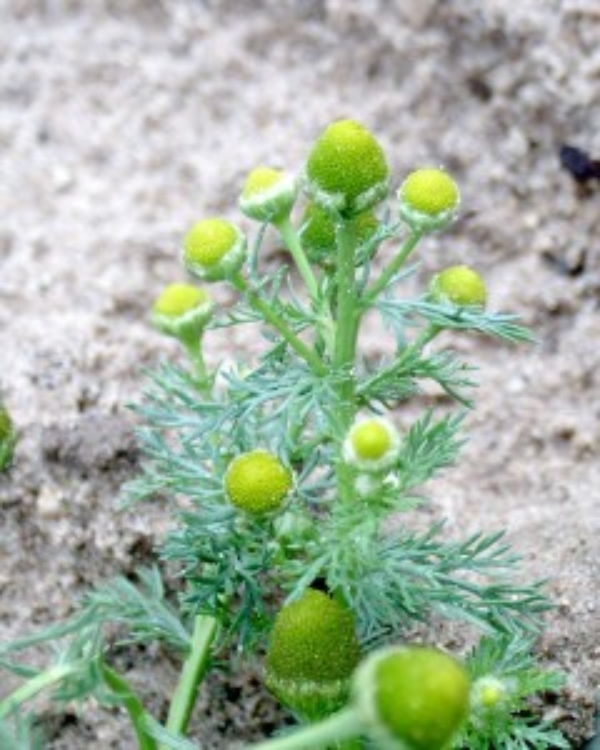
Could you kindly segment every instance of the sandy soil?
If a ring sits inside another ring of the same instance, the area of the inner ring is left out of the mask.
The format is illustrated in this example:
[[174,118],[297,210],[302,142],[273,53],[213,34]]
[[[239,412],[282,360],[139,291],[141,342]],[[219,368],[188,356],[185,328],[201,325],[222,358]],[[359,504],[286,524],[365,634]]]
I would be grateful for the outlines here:
[[[164,283],[182,278],[176,247],[191,221],[215,213],[235,215],[235,199],[246,170],[264,161],[298,169],[314,136],[331,120],[348,115],[366,123],[380,136],[398,178],[414,166],[441,163],[453,171],[462,186],[465,213],[449,235],[427,241],[422,278],[449,263],[474,264],[489,282],[493,308],[517,310],[539,335],[539,347],[514,349],[471,339],[456,342],[481,369],[478,409],[469,420],[471,439],[462,465],[431,487],[435,505],[454,531],[507,528],[529,579],[544,577],[556,605],[540,648],[546,662],[569,673],[569,689],[548,710],[559,717],[575,748],[592,734],[593,703],[600,672],[598,561],[600,470],[600,258],[597,244],[600,208],[600,182],[581,190],[560,167],[557,153],[562,142],[576,143],[600,157],[600,14],[595,0],[445,0],[357,0],[265,0],[259,2],[156,0],[0,0],[0,371],[5,397],[22,434],[15,469],[0,485],[0,641],[67,614],[84,588],[144,561],[165,527],[160,508],[119,516],[112,507],[121,482],[134,474],[138,457],[126,404],[138,394],[144,368],[177,351],[148,328],[147,310]],[[228,689],[219,681],[203,699],[210,721],[198,734],[208,748],[235,748],[243,737],[260,736],[277,722],[277,711],[250,674]],[[90,710],[52,723],[52,750],[134,748],[118,717]],[[128,666],[130,678],[147,686],[152,706],[160,713],[175,678],[175,667],[156,654],[133,651]],[[210,352],[213,361],[243,347],[243,342],[216,337]],[[379,341],[368,337],[364,344],[376,355]]]

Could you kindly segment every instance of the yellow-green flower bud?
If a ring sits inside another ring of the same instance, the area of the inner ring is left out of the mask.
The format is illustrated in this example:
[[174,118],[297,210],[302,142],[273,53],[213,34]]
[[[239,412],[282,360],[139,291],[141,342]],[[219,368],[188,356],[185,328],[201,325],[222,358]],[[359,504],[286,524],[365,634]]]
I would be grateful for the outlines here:
[[266,659],[266,685],[282,703],[307,719],[312,721],[332,713],[345,703],[349,694],[350,678],[360,659],[360,649],[356,633],[355,619],[351,611],[321,591],[308,589],[300,600],[284,606],[277,616],[272,632]]
[[414,231],[427,232],[442,228],[448,224],[455,216],[460,202],[460,197],[457,185],[451,177],[443,170],[431,168],[415,170],[406,179],[399,190],[400,210],[400,216]]
[[487,675],[476,680],[472,686],[471,693],[471,701],[473,709],[476,713],[486,714],[487,715],[493,713],[505,704],[510,694],[509,685],[504,681],[492,675]]
[[227,469],[225,476],[225,491],[230,502],[236,507],[251,515],[259,516],[273,512],[280,508],[292,487],[292,474],[274,454],[263,450],[256,450],[238,456],[232,460]]
[[152,312],[152,320],[154,324],[161,332],[182,340],[188,340],[198,337],[212,316],[213,310],[213,304],[209,294],[204,290],[185,284],[174,284],[165,288],[154,304]]
[[468,674],[460,663],[448,655],[434,648],[415,646],[386,648],[372,654],[359,668],[353,681],[354,702],[369,735],[380,750],[441,750],[446,749],[468,715],[470,686]]
[[448,268],[433,277],[430,284],[429,291],[431,298],[438,303],[460,306],[471,306],[484,307],[487,299],[487,292],[485,284],[480,275],[468,266],[461,265]]
[[316,142],[309,155],[305,169],[304,182],[305,189],[314,202],[327,209],[333,209],[348,215],[360,213],[370,208],[385,198],[388,192],[389,172],[383,151],[371,133],[358,123],[352,120],[340,120],[329,125]]
[[378,473],[390,468],[397,459],[399,444],[399,435],[393,424],[381,417],[360,418],[351,428],[343,445],[343,453],[345,462],[361,471]]
[[[303,247],[310,261],[328,268],[334,268],[336,260],[336,238],[334,222],[326,210],[314,203],[310,203],[303,214],[302,226],[300,235]],[[373,212],[367,211],[357,215],[351,219],[352,229],[357,242],[357,260],[361,259],[361,248],[372,236],[378,227],[378,222]]]
[[240,209],[246,216],[260,222],[278,223],[288,217],[296,200],[297,190],[296,178],[280,170],[262,166],[255,169],[248,175],[239,202]]
[[213,281],[225,279],[236,273],[242,265],[246,256],[246,241],[240,229],[231,222],[217,218],[211,218],[196,223],[184,238],[184,262],[189,272],[204,280]]
[[17,441],[17,435],[11,418],[8,412],[2,403],[0,403],[0,472],[6,471],[11,465]]

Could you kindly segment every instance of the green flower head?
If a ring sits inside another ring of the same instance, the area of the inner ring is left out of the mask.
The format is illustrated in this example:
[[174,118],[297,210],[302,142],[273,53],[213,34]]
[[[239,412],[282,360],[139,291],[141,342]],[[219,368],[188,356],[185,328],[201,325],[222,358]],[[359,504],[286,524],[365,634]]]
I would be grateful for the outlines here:
[[460,197],[457,185],[451,177],[443,170],[431,168],[415,170],[406,179],[399,190],[400,210],[400,216],[413,230],[427,232],[443,228],[455,217],[460,201]]
[[225,490],[228,498],[235,507],[251,515],[260,516],[277,511],[282,505],[292,487],[292,474],[274,454],[263,450],[256,450],[238,456],[232,460],[227,469],[225,477]]
[[355,703],[370,735],[382,750],[445,750],[468,715],[470,685],[467,671],[454,658],[434,648],[415,646],[402,647],[390,647],[374,653],[361,665],[354,680],[353,689]]
[[185,284],[174,284],[165,288],[154,304],[152,312],[152,320],[154,325],[165,334],[181,339],[198,336],[206,326],[213,314],[213,304],[209,294],[204,290]]
[[239,202],[241,211],[248,217],[261,222],[277,223],[287,218],[292,210],[297,194],[297,185],[294,177],[282,171],[263,166],[255,169],[248,175]]
[[458,306],[468,306],[485,307],[487,299],[487,292],[485,284],[480,275],[468,266],[460,265],[447,268],[432,278],[429,289],[430,296],[435,302]]
[[383,151],[371,133],[360,124],[352,120],[340,120],[329,125],[316,142],[309,155],[305,168],[304,185],[306,191],[314,202],[327,210],[333,210],[349,215],[363,212],[381,201],[388,193],[389,171]]
[[386,419],[379,417],[361,418],[352,426],[344,443],[343,452],[345,461],[350,465],[361,471],[378,473],[390,468],[397,458],[399,445],[399,435],[394,425]]
[[300,600],[284,606],[277,616],[272,632],[266,660],[266,685],[283,703],[308,719],[314,720],[332,712],[345,703],[349,692],[350,678],[360,659],[360,652],[354,616],[347,608],[321,591],[308,589]]
[[188,270],[193,274],[206,281],[213,281],[225,279],[236,273],[244,262],[246,254],[246,240],[237,226],[230,222],[219,218],[211,218],[196,223],[184,238],[184,262]]

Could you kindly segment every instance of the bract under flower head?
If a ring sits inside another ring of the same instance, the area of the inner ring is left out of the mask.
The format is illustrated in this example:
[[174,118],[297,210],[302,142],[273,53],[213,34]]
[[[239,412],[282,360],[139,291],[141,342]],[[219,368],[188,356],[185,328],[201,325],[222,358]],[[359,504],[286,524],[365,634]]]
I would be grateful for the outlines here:
[[194,225],[184,238],[184,262],[189,272],[204,280],[213,281],[228,278],[239,270],[244,261],[246,254],[246,240],[238,227],[229,221],[217,218],[213,218],[200,221]]
[[354,701],[371,737],[382,750],[445,750],[468,715],[470,686],[468,674],[462,665],[452,657],[434,648],[415,646],[402,647],[390,647],[374,653],[360,666],[353,683]]
[[332,712],[345,703],[349,692],[350,678],[360,659],[360,649],[356,633],[355,618],[350,610],[321,591],[308,589],[300,600],[284,606],[277,616],[272,632],[266,660],[266,685],[282,702],[308,719],[314,720]]
[[311,199],[325,209],[333,210],[349,215],[360,213],[370,208],[382,200],[388,193],[389,171],[383,151],[371,133],[360,124],[352,120],[340,120],[329,125],[313,146],[307,161],[304,178],[304,186]]
[[296,179],[284,171],[262,166],[255,169],[248,175],[239,202],[240,208],[245,215],[257,221],[264,222],[277,223],[288,217],[294,204],[297,193]]
[[414,171],[406,179],[399,190],[400,210],[400,216],[414,231],[427,232],[443,228],[455,217],[460,201],[460,197],[457,185],[447,172],[439,169],[427,168]]
[[379,417],[361,418],[352,426],[344,443],[343,450],[344,458],[347,463],[362,471],[378,473],[390,468],[397,458],[399,443],[398,433],[393,424],[386,419]]
[[466,265],[461,265],[448,268],[434,276],[430,284],[429,292],[433,300],[439,303],[461,306],[471,306],[484,307],[487,300],[487,291],[484,281],[478,273]]
[[292,486],[292,474],[274,454],[260,449],[239,455],[232,460],[227,469],[225,477],[225,489],[230,502],[239,509],[256,516],[267,514],[278,510],[282,505]]
[[174,284],[165,288],[154,304],[152,312],[152,321],[157,328],[164,333],[180,339],[197,336],[205,327],[212,315],[213,309],[213,303],[207,291],[187,284]]

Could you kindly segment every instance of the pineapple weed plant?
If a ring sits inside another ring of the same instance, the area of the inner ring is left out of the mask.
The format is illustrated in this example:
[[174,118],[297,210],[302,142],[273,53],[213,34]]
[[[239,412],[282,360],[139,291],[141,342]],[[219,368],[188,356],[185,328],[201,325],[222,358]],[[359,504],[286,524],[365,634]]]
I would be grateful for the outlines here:
[[[458,187],[446,171],[428,168],[411,172],[391,201],[388,164],[372,133],[351,119],[332,123],[314,143],[300,177],[262,166],[249,174],[238,203],[243,214],[257,223],[249,237],[231,221],[212,217],[194,225],[183,240],[183,260],[188,271],[205,285],[169,285],[154,305],[153,321],[161,331],[178,339],[190,355],[191,371],[168,365],[153,374],[143,401],[136,408],[144,423],[139,435],[146,460],[142,475],[126,488],[129,504],[161,494],[172,498],[173,528],[159,551],[164,567],[180,577],[178,600],[166,594],[160,568],[141,570],[135,582],[122,577],[88,594],[72,619],[2,647],[0,665],[24,681],[0,703],[0,746],[6,750],[41,747],[29,702],[44,690],[57,703],[95,698],[100,704],[121,707],[130,717],[140,750],[194,750],[200,747],[185,736],[199,688],[210,668],[264,653],[264,684],[295,716],[299,725],[253,746],[257,750],[316,748],[410,750],[569,747],[561,734],[533,711],[532,696],[561,688],[562,677],[537,667],[531,651],[549,605],[540,586],[518,583],[515,557],[500,533],[477,533],[461,541],[448,540],[442,521],[415,531],[410,513],[426,501],[418,488],[454,462],[461,446],[463,417],[471,406],[472,370],[450,349],[433,345],[445,331],[475,332],[514,343],[532,340],[514,315],[486,311],[486,286],[477,272],[463,265],[440,270],[417,299],[402,299],[397,289],[417,269],[412,260],[422,239],[452,223],[459,207]],[[142,697],[114,666],[122,644],[157,642],[180,658],[183,670],[162,724],[143,707]],[[259,323],[267,343],[259,361],[207,369],[201,348],[205,333]],[[462,660],[430,645],[406,643],[410,627],[436,617],[459,621],[480,634],[479,642]],[[407,429],[399,429],[395,410],[419,391],[422,381],[433,381],[459,408],[442,416],[429,409]],[[380,314],[396,353],[373,364],[356,351],[362,321],[369,312]],[[275,230],[290,260],[271,271],[261,268],[263,238]],[[208,284],[230,284],[238,300],[228,310],[215,311]],[[18,657],[23,650],[51,644],[53,658],[45,668],[32,667]]]

